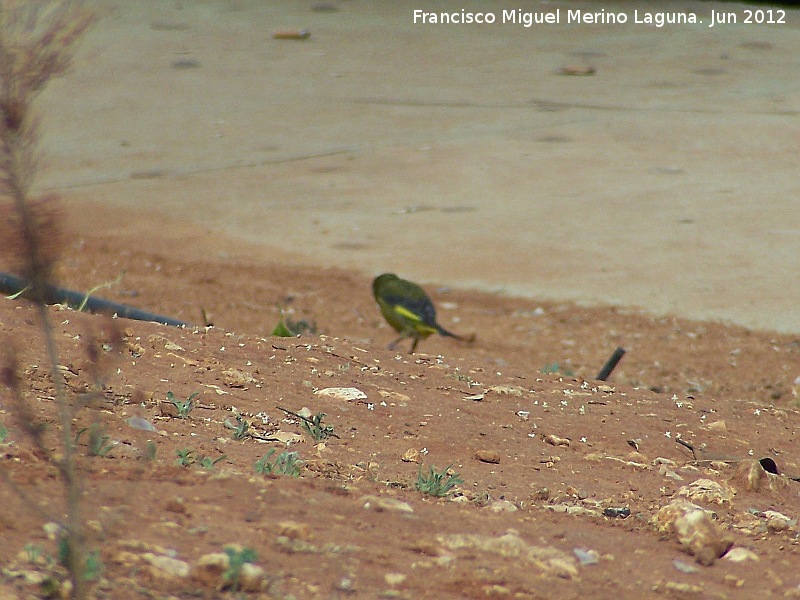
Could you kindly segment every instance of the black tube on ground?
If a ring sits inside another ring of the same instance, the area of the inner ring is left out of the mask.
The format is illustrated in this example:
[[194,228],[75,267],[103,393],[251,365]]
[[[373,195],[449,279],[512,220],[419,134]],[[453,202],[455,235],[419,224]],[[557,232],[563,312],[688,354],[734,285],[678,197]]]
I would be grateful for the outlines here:
[[[64,304],[76,308],[84,304],[84,309],[88,312],[111,315],[134,320],[154,322],[166,325],[182,327],[188,324],[176,319],[147,312],[134,307],[90,296],[87,300],[85,294],[75,291],[48,285],[44,291],[44,301],[48,304]],[[0,272],[0,293],[11,295],[18,293],[29,285],[24,278]],[[24,292],[20,295],[24,298],[28,295]]]
[[606,362],[595,379],[602,381],[606,381],[609,376],[626,352],[625,348],[617,347],[611,356]]

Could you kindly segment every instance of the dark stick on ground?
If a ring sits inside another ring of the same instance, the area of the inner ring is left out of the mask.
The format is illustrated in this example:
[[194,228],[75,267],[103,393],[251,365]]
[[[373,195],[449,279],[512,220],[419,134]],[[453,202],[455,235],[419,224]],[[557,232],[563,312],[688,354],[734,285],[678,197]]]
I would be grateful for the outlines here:
[[618,363],[622,358],[627,350],[621,347],[617,347],[614,352],[604,365],[595,379],[602,381],[606,381]]
[[696,461],[698,460],[698,456],[693,445],[686,441],[681,438],[676,438],[675,441],[680,445],[690,450],[692,454],[694,460]]
[[[83,293],[53,286],[46,286],[44,293],[44,303],[49,304],[65,304],[74,308],[84,305],[84,310],[93,313],[105,314],[135,320],[154,322],[166,325],[182,327],[188,324],[176,319],[151,313],[126,305],[94,297],[88,297]],[[25,279],[6,273],[0,273],[0,293],[11,295],[26,289],[28,283]],[[21,296],[26,299],[28,291],[23,291]]]

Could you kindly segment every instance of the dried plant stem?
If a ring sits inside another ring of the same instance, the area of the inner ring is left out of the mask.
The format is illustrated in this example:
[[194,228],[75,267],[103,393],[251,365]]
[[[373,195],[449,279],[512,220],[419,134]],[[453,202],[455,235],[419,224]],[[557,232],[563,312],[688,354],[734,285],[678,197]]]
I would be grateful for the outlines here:
[[81,487],[75,464],[75,446],[73,442],[72,423],[74,408],[67,397],[63,376],[59,370],[59,358],[49,313],[45,303],[37,301],[37,306],[43,330],[53,386],[60,418],[63,456],[57,462],[57,467],[64,482],[66,495],[67,515],[66,533],[68,542],[66,560],[68,569],[72,575],[73,594],[76,599],[85,597],[83,576],[85,556],[81,498]]
[[73,598],[86,598],[86,585],[83,580],[84,544],[83,522],[81,512],[81,488],[75,465],[75,449],[72,430],[73,408],[67,397],[64,380],[59,368],[59,356],[51,319],[44,297],[49,267],[42,259],[36,218],[31,209],[29,198],[29,180],[33,167],[28,146],[29,141],[22,138],[26,134],[7,128],[2,138],[5,163],[3,167],[7,193],[12,197],[19,220],[20,235],[34,303],[37,308],[43,334],[56,403],[59,409],[62,454],[61,458],[55,461],[64,485],[67,509],[66,538],[66,567],[72,575]]
[[[45,293],[53,268],[54,257],[48,246],[49,239],[54,234],[52,216],[37,210],[31,201],[30,190],[36,171],[34,152],[36,141],[36,123],[31,114],[33,100],[51,78],[64,72],[69,64],[74,43],[91,22],[92,17],[75,2],[64,0],[34,2],[13,0],[0,0],[0,153],[1,193],[13,200],[19,230],[20,250],[31,291],[31,298],[37,307],[61,426],[61,456],[54,460],[62,480],[66,497],[67,521],[62,540],[62,554],[72,585],[71,597],[80,599],[87,598],[87,585],[84,578],[85,558],[81,489],[76,467],[72,425],[74,408],[68,398],[64,379],[59,369],[59,357],[53,325],[45,300]],[[30,418],[32,411],[23,407],[25,402],[21,390],[16,389],[18,412],[22,419]],[[39,447],[44,445],[41,433],[32,422],[24,425]]]
[[33,292],[33,296],[40,319],[55,397],[59,408],[62,432],[63,458],[57,462],[60,473],[67,485],[69,513],[79,512],[73,504],[77,502],[80,496],[74,462],[74,444],[72,440],[72,429],[73,407],[67,398],[63,377],[59,370],[59,356],[49,311],[43,299],[43,288],[47,284],[46,275],[49,270],[41,260],[35,218],[30,209],[27,188],[21,173],[29,173],[31,167],[24,155],[25,151],[18,135],[9,132],[4,138],[3,142],[5,154],[7,160],[6,181],[7,188],[14,201],[19,218],[20,231],[24,246],[24,254],[28,263],[27,267]]
[[67,521],[65,525],[66,545],[65,565],[71,576],[73,598],[80,599],[87,597],[86,583],[83,578],[85,555],[80,481],[76,471],[72,426],[74,408],[68,398],[63,377],[59,369],[59,357],[51,317],[43,296],[49,270],[40,254],[36,219],[30,205],[26,182],[20,174],[28,172],[30,167],[25,156],[25,148],[15,135],[6,135],[3,144],[7,162],[5,169],[7,190],[13,198],[19,221],[20,232],[23,243],[33,300],[39,316],[56,401],[59,411],[62,457],[55,462],[63,482],[66,495]]

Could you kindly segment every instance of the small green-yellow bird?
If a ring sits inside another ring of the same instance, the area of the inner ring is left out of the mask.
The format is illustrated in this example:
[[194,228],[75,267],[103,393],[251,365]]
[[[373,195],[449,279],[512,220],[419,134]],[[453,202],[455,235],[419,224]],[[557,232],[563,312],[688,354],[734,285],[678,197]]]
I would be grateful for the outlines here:
[[448,331],[436,323],[435,309],[430,299],[421,287],[414,283],[403,279],[392,273],[384,273],[375,278],[372,285],[374,297],[383,315],[389,324],[401,335],[389,345],[389,349],[393,349],[403,338],[414,338],[409,352],[413,354],[419,341],[426,338],[434,333],[464,341],[474,341],[474,335],[470,338],[464,338]]

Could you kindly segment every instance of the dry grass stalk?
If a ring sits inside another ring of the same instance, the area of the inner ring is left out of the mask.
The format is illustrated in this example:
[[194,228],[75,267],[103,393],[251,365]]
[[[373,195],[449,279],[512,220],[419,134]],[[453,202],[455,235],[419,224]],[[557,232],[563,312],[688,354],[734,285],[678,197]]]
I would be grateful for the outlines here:
[[[52,277],[58,247],[49,242],[56,239],[58,216],[54,209],[54,199],[35,201],[31,198],[31,189],[37,169],[36,152],[38,122],[32,113],[33,102],[51,78],[63,74],[69,66],[76,42],[93,20],[92,14],[79,3],[67,0],[0,0],[0,193],[11,199],[16,215],[18,254],[24,265],[23,271],[31,286],[41,322],[53,386],[60,414],[62,458],[55,461],[65,487],[68,519],[66,525],[66,566],[70,576],[73,598],[86,598],[87,591],[84,579],[85,557],[81,511],[81,492],[76,468],[72,426],[73,408],[67,397],[64,380],[58,369],[59,357],[48,309],[43,301],[43,290]],[[33,415],[19,389],[19,382],[14,380],[15,364],[9,364],[3,374],[14,391],[19,416],[25,421]],[[32,422],[25,429],[40,449],[44,445],[40,432]]]

